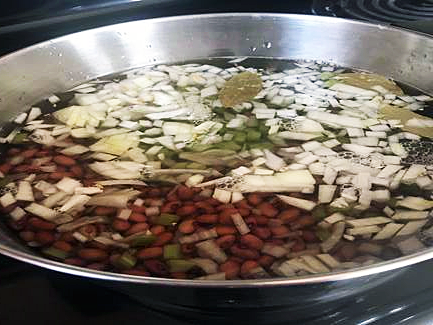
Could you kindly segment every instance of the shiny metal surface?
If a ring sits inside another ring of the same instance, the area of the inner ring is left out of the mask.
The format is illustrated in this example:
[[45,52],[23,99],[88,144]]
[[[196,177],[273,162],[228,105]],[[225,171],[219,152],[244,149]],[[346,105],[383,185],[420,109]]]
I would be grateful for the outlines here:
[[[1,121],[6,121],[39,100],[93,78],[149,64],[176,62],[218,56],[250,56],[292,59],[306,59],[332,61],[339,65],[368,70],[388,76],[419,88],[433,94],[433,84],[430,78],[433,67],[433,38],[427,36],[389,27],[334,18],[294,15],[264,14],[215,14],[146,20],[110,26],[69,35],[33,46],[6,56],[0,59],[0,99]],[[124,282],[195,288],[205,287],[236,288],[290,287],[291,293],[296,294],[302,285],[309,284],[321,289],[323,295],[334,295],[339,297],[365,289],[368,284],[392,276],[393,270],[429,259],[433,257],[433,249],[390,261],[367,267],[329,274],[308,276],[289,279],[218,281],[195,281],[141,277],[97,271],[66,265],[36,256],[12,237],[8,230],[0,228],[0,253],[40,266],[67,273],[94,278]],[[340,288],[338,292],[329,289]]]

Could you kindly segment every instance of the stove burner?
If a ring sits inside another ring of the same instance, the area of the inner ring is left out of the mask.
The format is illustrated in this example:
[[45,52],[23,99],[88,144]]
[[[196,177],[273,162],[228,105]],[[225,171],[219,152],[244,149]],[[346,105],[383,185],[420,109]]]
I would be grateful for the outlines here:
[[378,22],[398,22],[433,19],[433,0],[340,0],[336,1],[328,0],[313,0],[312,13],[319,15],[352,18]]

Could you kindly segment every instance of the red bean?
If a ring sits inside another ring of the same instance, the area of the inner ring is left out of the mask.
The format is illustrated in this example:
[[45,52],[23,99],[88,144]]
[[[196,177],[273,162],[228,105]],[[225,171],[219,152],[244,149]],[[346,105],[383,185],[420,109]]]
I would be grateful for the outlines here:
[[146,216],[143,214],[134,212],[132,213],[131,213],[128,219],[130,221],[139,223],[146,222],[147,220]]
[[271,236],[271,232],[269,228],[261,227],[256,227],[252,229],[252,233],[258,237],[262,239],[266,239],[270,237]]
[[140,214],[144,214],[147,208],[147,207],[143,205],[144,206],[139,206],[132,204],[129,207],[129,209],[133,210],[132,211]]
[[246,217],[250,215],[251,211],[250,209],[244,208],[239,208],[237,209],[239,214],[243,217]]
[[186,244],[182,244],[181,246],[181,250],[184,255],[189,255],[195,252],[196,248],[194,244],[190,243]]
[[92,238],[96,237],[98,232],[96,226],[92,224],[87,224],[89,225],[85,225],[79,228],[78,231],[85,236],[89,238]]
[[163,255],[163,248],[161,247],[149,247],[151,248],[146,248],[139,250],[137,254],[137,258],[142,259],[151,259],[159,257]]
[[127,274],[139,276],[150,276],[150,273],[144,270],[138,269],[130,269],[128,270],[122,270],[122,273]]
[[257,261],[258,264],[263,267],[266,268],[271,266],[275,260],[275,258],[271,256],[267,255],[261,255]]
[[185,234],[189,234],[194,232],[195,231],[195,227],[194,222],[196,222],[192,219],[189,219],[184,221],[179,224],[178,229],[181,233]]
[[302,229],[303,228],[309,226],[314,225],[316,222],[315,218],[311,215],[304,215],[295,220],[291,225],[292,230]]
[[167,277],[169,274],[167,266],[162,261],[155,259],[144,260],[144,265],[149,272],[154,276]]
[[32,231],[21,231],[19,234],[20,238],[27,242],[33,241],[35,237],[35,233]]
[[247,198],[248,201],[251,205],[256,206],[261,203],[263,199],[262,198],[261,196],[255,193],[251,193],[253,194],[249,194]]
[[288,223],[293,221],[297,218],[298,218],[300,214],[300,210],[296,208],[292,207],[289,207],[279,214],[278,217],[280,219],[285,223]]
[[130,224],[127,220],[117,219],[117,218],[113,220],[112,224],[112,228],[117,231],[122,232],[123,232],[129,229],[130,228]]
[[90,263],[92,264],[88,264],[86,267],[90,269],[101,271],[107,268],[107,264],[103,263]]
[[84,266],[86,264],[85,261],[79,258],[68,258],[63,261],[63,262],[70,265],[79,266]]
[[213,198],[209,198],[204,201],[205,202],[211,205],[212,206],[219,206],[221,203],[217,200]]
[[117,210],[116,208],[110,207],[98,206],[97,208],[96,206],[94,213],[99,216],[110,216],[116,214]]
[[8,174],[12,167],[12,165],[8,163],[4,163],[0,165],[0,172],[2,172],[4,174]]
[[274,227],[270,228],[272,235],[278,237],[287,235],[290,231],[290,230],[287,226],[281,225],[282,226]]
[[259,238],[252,234],[246,234],[242,236],[240,241],[241,241],[242,244],[252,249],[259,250],[261,250],[264,244],[264,242]]
[[222,272],[225,272],[226,276],[226,279],[235,279],[239,276],[240,270],[240,264],[234,261],[228,260],[219,266],[219,270]]
[[253,249],[242,248],[238,245],[235,245],[230,248],[230,252],[234,255],[242,258],[249,259],[254,259],[254,260],[259,258],[259,252]]
[[152,234],[157,235],[158,235],[164,232],[165,231],[165,227],[161,225],[156,225],[152,227],[151,226],[150,230]]
[[190,200],[193,198],[194,194],[193,190],[192,189],[182,185],[180,186],[179,186],[177,190],[177,194],[180,200],[187,201],[185,200]]
[[238,210],[234,208],[227,208],[220,212],[219,217],[219,222],[222,224],[228,225],[232,225],[233,223],[233,219],[232,221],[231,215],[238,213]]
[[79,178],[83,176],[83,171],[81,167],[79,166],[72,166],[70,170],[74,175],[74,176],[79,177]]
[[52,230],[56,228],[56,224],[52,223],[36,217],[32,217],[28,219],[28,222],[30,226],[36,229],[45,230]]
[[177,209],[176,212],[177,215],[182,217],[189,216],[190,216],[196,212],[197,208],[193,205],[186,205]]
[[203,214],[205,215],[201,215],[195,218],[196,221],[200,223],[209,224],[214,224],[218,222],[218,215],[214,214]]
[[273,218],[274,217],[279,213],[279,210],[277,209],[271,204],[267,202],[262,202],[264,203],[259,204],[257,208],[259,209],[261,214],[267,217]]
[[126,235],[129,235],[127,236],[140,232],[142,232],[148,229],[149,227],[149,225],[147,223],[143,222],[142,223],[138,223],[134,224],[126,231]]
[[181,206],[181,202],[179,201],[172,201],[163,205],[160,210],[162,214],[163,213],[173,213]]
[[105,260],[108,258],[108,253],[101,249],[91,248],[83,248],[78,251],[78,256],[84,260],[93,262],[97,262]]
[[32,158],[38,151],[38,149],[30,149],[26,150],[22,152],[21,152],[20,156],[24,157],[26,159]]
[[197,208],[198,212],[209,214],[213,214],[215,210],[214,210],[213,206],[206,202],[202,201],[200,202],[195,203],[195,207]]
[[307,242],[317,242],[318,240],[317,236],[316,235],[313,231],[309,230],[303,230],[302,233],[302,238]]
[[304,250],[305,250],[306,246],[303,240],[300,239],[295,241],[297,242],[291,247],[291,251],[294,252],[298,252]]
[[235,242],[236,238],[234,235],[226,235],[220,237],[215,240],[216,243],[220,248],[225,250],[226,249],[230,248],[233,244]]
[[72,243],[76,241],[76,240],[73,236],[73,232],[64,232],[66,233],[61,233],[59,239],[60,240],[67,241],[65,242]]
[[73,248],[72,245],[65,241],[57,240],[59,241],[54,242],[52,246],[58,249],[63,251],[68,252],[72,251]]
[[173,234],[169,232],[164,232],[159,234],[157,239],[152,245],[153,247],[158,246],[162,246],[166,244],[172,240],[173,236]]
[[52,243],[55,241],[55,237],[53,233],[48,231],[39,231],[35,233],[35,241],[43,245],[47,245]]
[[253,269],[258,267],[260,265],[254,260],[245,260],[241,266],[240,272],[242,277],[243,276],[248,275],[249,272]]
[[215,229],[219,236],[229,235],[231,234],[235,234],[238,232],[236,228],[233,226],[227,226],[219,225],[215,227]]
[[184,272],[174,272],[170,273],[170,275],[172,278],[179,279],[187,279],[187,274]]
[[53,161],[58,164],[64,166],[72,166],[76,164],[76,162],[73,158],[66,156],[62,155],[58,155],[53,158]]

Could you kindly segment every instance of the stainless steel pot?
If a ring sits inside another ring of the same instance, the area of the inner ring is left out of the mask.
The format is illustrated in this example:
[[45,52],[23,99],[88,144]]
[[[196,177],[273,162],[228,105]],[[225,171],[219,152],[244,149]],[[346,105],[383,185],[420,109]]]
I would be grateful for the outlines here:
[[[157,19],[126,23],[77,33],[35,45],[6,56],[0,59],[0,99],[1,121],[6,121],[35,102],[55,92],[60,92],[87,80],[112,73],[145,65],[226,56],[248,56],[290,59],[306,59],[331,61],[343,66],[358,68],[379,73],[414,86],[428,93],[433,93],[433,84],[430,77],[433,67],[433,38],[424,35],[385,26],[341,19],[310,16],[269,14],[215,14]],[[146,296],[146,292],[171,305],[181,297],[183,306],[226,307],[238,307],[240,302],[244,307],[294,305],[301,299],[312,302],[322,299],[333,300],[357,293],[379,284],[398,273],[393,271],[433,257],[433,248],[412,255],[367,267],[329,274],[308,276],[289,279],[218,281],[195,281],[138,277],[90,270],[58,263],[35,255],[20,243],[3,227],[0,231],[0,252],[16,259],[61,272],[103,280],[117,281],[116,286],[131,283],[145,285],[131,288]]]

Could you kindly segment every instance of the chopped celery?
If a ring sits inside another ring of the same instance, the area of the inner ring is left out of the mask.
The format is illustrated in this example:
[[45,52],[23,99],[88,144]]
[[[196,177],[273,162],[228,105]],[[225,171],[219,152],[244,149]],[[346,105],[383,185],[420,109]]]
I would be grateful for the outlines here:
[[251,143],[248,145],[249,149],[273,149],[274,145],[274,144],[267,142],[263,142],[259,143]]
[[207,168],[206,165],[194,162],[190,163],[186,166],[186,168],[191,169],[205,169]]
[[115,266],[121,269],[130,269],[134,267],[137,261],[136,257],[131,254],[128,252],[124,252],[115,262]]
[[170,159],[176,159],[176,154],[177,156],[176,152],[173,151],[167,148],[162,148],[164,149],[161,149],[159,153],[165,154],[164,155],[166,160],[167,158]]
[[258,127],[259,125],[259,124],[258,120],[254,118],[250,118],[246,123],[247,126],[250,127]]
[[183,169],[187,168],[187,167],[189,164],[189,162],[180,162],[176,163],[172,166],[170,166],[174,169]]
[[317,228],[316,232],[315,233],[318,238],[322,241],[324,241],[328,239],[331,235],[331,234],[327,229],[321,228]]
[[223,141],[225,142],[221,142],[215,145],[214,144],[214,148],[223,149],[227,149],[237,151],[241,150],[242,147],[238,144],[232,141]]
[[239,144],[243,144],[246,140],[247,139],[247,135],[243,132],[237,132],[234,134],[233,141]]
[[196,152],[201,152],[212,148],[212,146],[207,144],[195,144],[192,146],[187,148],[190,150]]
[[68,257],[68,253],[62,250],[58,249],[54,247],[49,247],[42,250],[42,253],[56,259],[63,260],[67,258]]
[[235,118],[236,117],[235,115],[230,113],[226,111],[224,111],[223,115],[225,120],[228,121],[229,121]]
[[21,133],[17,133],[14,138],[12,142],[14,144],[20,144],[26,141],[28,136],[28,134],[27,133],[19,132]]
[[146,235],[148,234],[143,234],[132,239],[130,243],[130,245],[134,247],[139,246],[147,246],[153,243],[157,238],[158,237],[152,234]]
[[325,80],[324,86],[327,88],[329,88],[338,83],[339,83],[339,81],[334,79],[330,79],[326,81]]
[[260,132],[254,129],[248,129],[247,132],[247,136],[246,134],[247,141],[254,142],[255,142],[259,141],[262,135]]
[[322,72],[320,76],[320,79],[324,81],[329,79],[333,77],[334,77],[335,73],[331,72],[326,71],[328,72]]
[[170,272],[186,272],[195,266],[195,263],[192,262],[187,260],[177,259],[171,259],[173,260],[169,260],[166,262],[169,268]]
[[311,212],[312,216],[317,220],[321,220],[325,218],[328,215],[326,207],[322,205],[317,205]]
[[184,256],[182,256],[181,248],[179,244],[168,244],[163,247],[163,253],[164,259],[180,259]]
[[178,222],[180,218],[177,215],[165,213],[162,213],[160,216],[156,217],[155,221],[154,222],[155,224],[167,226],[174,224]]
[[269,127],[264,124],[265,123],[260,123],[258,129],[259,132],[264,136],[268,135]]

